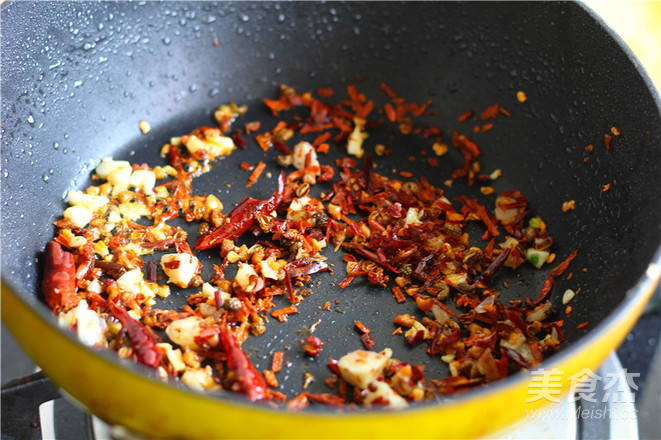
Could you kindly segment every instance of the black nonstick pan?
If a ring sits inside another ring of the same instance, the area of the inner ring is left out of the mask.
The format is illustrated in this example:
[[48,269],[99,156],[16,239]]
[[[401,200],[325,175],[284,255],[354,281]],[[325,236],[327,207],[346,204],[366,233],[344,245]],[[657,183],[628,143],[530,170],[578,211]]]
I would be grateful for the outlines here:
[[[472,437],[494,432],[519,420],[533,404],[526,402],[530,373],[525,370],[499,382],[397,412],[382,410],[341,413],[317,407],[297,414],[250,403],[235,393],[208,396],[160,381],[142,367],[120,360],[112,353],[85,348],[69,331],[61,329],[38,295],[43,265],[43,251],[65,206],[66,192],[88,186],[95,166],[106,156],[154,165],[164,163],[158,151],[170,138],[213,123],[212,110],[229,101],[249,107],[244,119],[275,123],[261,99],[275,98],[282,83],[302,92],[332,87],[340,94],[354,83],[381,108],[386,101],[378,86],[384,82],[409,102],[432,101],[428,123],[440,127],[449,142],[452,131],[463,131],[482,148],[481,166],[487,170],[501,169],[502,177],[493,184],[497,192],[519,189],[552,230],[559,259],[578,249],[571,279],[558,279],[550,296],[562,313],[562,292],[581,289],[572,302],[573,312],[565,321],[566,343],[542,365],[560,370],[568,377],[584,368],[596,368],[627,334],[659,280],[661,259],[661,119],[658,93],[627,47],[581,4],[548,2],[326,2],[15,2],[2,4],[2,320],[51,379],[102,419],[154,437]],[[377,349],[392,347],[401,360],[425,364],[428,375],[448,373],[441,364],[429,358],[422,346],[410,348],[401,337],[391,337],[393,315],[416,312],[413,303],[396,304],[390,291],[357,281],[342,291],[336,286],[345,276],[340,254],[328,257],[336,264],[335,274],[319,274],[312,293],[286,323],[269,322],[266,334],[249,340],[244,347],[259,370],[267,368],[273,351],[296,346],[304,331],[319,320],[314,334],[324,340],[323,356],[313,361],[292,348],[289,369],[280,381],[280,391],[292,397],[301,390],[304,371],[320,379],[311,386],[323,391],[327,359],[363,347],[353,322],[358,319],[372,330]],[[214,165],[214,171],[195,180],[196,192],[216,194],[228,208],[248,195],[263,200],[275,190],[278,170],[274,151],[264,153],[253,143]],[[408,159],[431,146],[394,129],[370,137],[364,146],[370,154],[378,143],[388,144],[394,154],[375,158],[376,170],[387,175],[408,171],[440,187],[463,161],[459,151],[450,151],[435,168],[422,160]],[[498,273],[497,283],[509,282],[511,298],[537,297],[547,273],[528,269]],[[479,112],[495,103],[508,110],[488,132],[472,133],[473,124],[457,121],[469,108]],[[274,178],[263,177],[248,190],[240,162],[263,160]],[[446,194],[484,196],[458,180]],[[185,303],[184,295],[170,298],[172,308]],[[140,120],[151,123],[150,133],[140,133]],[[574,199],[575,209],[563,213],[562,204]],[[319,309],[329,300],[337,301],[330,312]],[[339,149],[321,160],[331,160],[345,153]],[[517,92],[525,92],[526,102],[517,99]]]

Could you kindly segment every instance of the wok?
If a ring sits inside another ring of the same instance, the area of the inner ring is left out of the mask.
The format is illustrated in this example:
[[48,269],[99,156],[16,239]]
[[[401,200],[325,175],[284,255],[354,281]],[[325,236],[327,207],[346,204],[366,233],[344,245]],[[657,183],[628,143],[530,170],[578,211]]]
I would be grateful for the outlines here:
[[[379,101],[378,85],[383,81],[411,102],[433,101],[434,123],[448,133],[471,130],[456,120],[467,109],[479,111],[497,102],[511,113],[487,133],[467,134],[483,148],[482,168],[502,170],[502,178],[493,184],[497,191],[521,189],[552,231],[559,259],[578,248],[572,279],[557,279],[551,299],[562,311],[561,296],[566,288],[581,289],[572,303],[574,312],[566,321],[567,343],[542,366],[564,372],[564,379],[584,368],[595,369],[629,331],[659,279],[661,231],[661,122],[658,95],[630,51],[589,11],[577,3],[532,2],[498,3],[388,3],[4,2],[2,14],[2,319],[12,333],[52,380],[102,419],[155,437],[474,437],[507,427],[547,401],[525,403],[531,374],[525,371],[491,385],[398,412],[379,410],[341,414],[315,409],[295,414],[251,404],[235,394],[207,396],[159,381],[141,367],[118,360],[114,354],[87,349],[57,323],[38,296],[43,248],[54,232],[51,223],[62,213],[66,191],[89,186],[92,169],[105,156],[160,165],[159,148],[171,138],[212,123],[211,112],[220,104],[232,101],[250,106],[246,120],[271,120],[259,100],[275,96],[281,82],[302,92],[330,86],[340,93],[355,78],[365,78],[358,90]],[[344,275],[340,264],[335,277],[320,275],[321,284],[287,323],[271,322],[264,337],[251,338],[247,350],[259,369],[266,368],[271,352],[297,343],[298,331],[321,319],[315,334],[325,340],[324,355],[337,357],[362,345],[352,326],[356,318],[373,330],[377,350],[390,345],[399,358],[424,363],[431,374],[442,370],[420,347],[412,349],[391,336],[393,315],[407,312],[380,290],[357,282],[341,292],[335,285]],[[196,179],[196,192],[217,194],[228,207],[247,195],[264,198],[274,190],[274,180],[263,178],[246,194],[245,175],[237,165],[248,157],[265,161],[276,172],[275,157],[252,145],[217,164],[213,172]],[[462,161],[452,150],[436,169],[406,159],[421,143],[394,132],[369,140],[368,149],[380,141],[393,147],[393,156],[379,159],[379,171],[405,170],[424,175],[438,187]],[[324,359],[310,361],[291,350],[292,365],[280,388],[291,397],[300,389],[302,371],[312,371],[320,388],[327,372]],[[546,272],[525,269],[519,280],[510,273],[499,273],[496,283],[511,281],[510,297],[537,296]],[[607,150],[603,137],[614,125],[621,133]],[[330,299],[339,299],[338,309],[324,314],[317,308]],[[470,190],[459,181],[447,194],[457,196]],[[148,120],[153,130],[145,136],[137,129],[139,121]],[[562,213],[562,202],[574,199],[576,210]],[[518,90],[528,95],[525,104],[515,100]],[[583,149],[590,143],[596,148],[589,154]],[[238,182],[229,192],[224,184]]]

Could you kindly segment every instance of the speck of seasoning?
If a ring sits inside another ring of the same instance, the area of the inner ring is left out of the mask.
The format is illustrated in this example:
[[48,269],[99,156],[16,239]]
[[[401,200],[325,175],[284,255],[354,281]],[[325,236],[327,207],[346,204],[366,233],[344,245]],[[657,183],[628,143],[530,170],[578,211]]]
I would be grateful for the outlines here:
[[489,186],[482,186],[484,187],[480,187],[480,192],[485,195],[489,195],[494,193],[494,188]]
[[523,103],[527,101],[527,97],[525,93],[522,91],[518,91],[516,95],[517,100],[521,103]]
[[497,169],[493,171],[489,176],[491,180],[497,180],[501,175],[502,174],[501,169]]
[[448,145],[439,142],[435,142],[432,148],[434,152],[437,156],[441,156],[447,153],[448,149]]
[[619,136],[620,134],[619,130],[618,130],[614,125],[611,129],[612,134],[616,136]]
[[449,179],[443,182],[445,186],[450,187],[452,186],[453,182],[453,180],[451,179]]
[[147,121],[143,120],[139,122],[139,127],[142,133],[145,134],[149,133],[151,129],[150,125]]
[[213,44],[215,47],[219,47],[220,46],[218,38],[215,35],[213,38]]
[[562,211],[566,213],[567,212],[575,209],[575,200],[571,200],[563,202],[562,209]]
[[592,152],[594,148],[595,147],[591,144],[588,145],[584,148],[586,152]]
[[608,191],[610,188],[610,183],[603,185],[602,190],[604,192]]

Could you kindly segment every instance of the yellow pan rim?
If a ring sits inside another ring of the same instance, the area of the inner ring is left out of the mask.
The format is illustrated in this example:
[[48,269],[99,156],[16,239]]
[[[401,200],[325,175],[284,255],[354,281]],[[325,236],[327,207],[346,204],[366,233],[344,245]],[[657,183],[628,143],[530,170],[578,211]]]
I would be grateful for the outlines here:
[[[472,390],[437,405],[428,405],[395,412],[383,410],[344,414],[317,412],[292,413],[249,404],[242,401],[221,399],[168,385],[151,376],[147,377],[143,368],[132,363],[118,360],[112,353],[93,350],[84,346],[65,330],[57,326],[44,305],[20,297],[2,280],[2,319],[27,352],[51,379],[95,414],[111,424],[120,424],[136,432],[153,437],[229,438],[465,438],[478,437],[504,429],[523,419],[527,412],[545,407],[550,402],[543,400],[529,401],[530,372],[523,372],[484,388]],[[621,305],[581,339],[548,360],[544,368],[558,371],[563,377],[562,395],[569,391],[570,382],[564,379],[586,368],[594,370],[620,343],[633,326],[655,289],[661,275],[658,255],[637,285],[628,292]]]

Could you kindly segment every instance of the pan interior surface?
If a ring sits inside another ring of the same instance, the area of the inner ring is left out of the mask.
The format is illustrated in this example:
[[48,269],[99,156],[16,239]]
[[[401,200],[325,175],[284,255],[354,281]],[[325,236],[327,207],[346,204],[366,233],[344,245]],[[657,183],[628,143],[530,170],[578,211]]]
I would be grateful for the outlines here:
[[[88,186],[95,166],[106,156],[154,165],[165,163],[158,152],[170,138],[213,123],[212,110],[224,103],[248,104],[249,112],[242,121],[260,120],[273,126],[277,120],[262,107],[261,98],[274,98],[281,83],[303,92],[331,86],[342,96],[347,85],[354,84],[381,108],[386,101],[378,86],[384,82],[408,101],[423,103],[431,98],[434,115],[422,122],[439,126],[448,144],[454,130],[467,134],[484,151],[480,162],[487,173],[500,168],[503,176],[492,185],[497,192],[521,189],[533,210],[549,224],[559,261],[578,248],[571,279],[558,279],[551,298],[562,319],[562,293],[569,288],[580,292],[572,302],[573,314],[566,321],[567,346],[574,344],[617,309],[653,259],[661,242],[661,123],[658,100],[626,53],[580,5],[548,2],[486,3],[371,3],[172,2],[15,2],[2,9],[2,280],[27,303],[48,315],[37,297],[43,247],[53,234],[52,222],[61,216],[67,191]],[[357,281],[342,291],[336,285],[345,277],[341,254],[328,254],[336,273],[313,277],[312,293],[286,323],[270,322],[266,334],[245,344],[259,370],[269,368],[271,352],[290,348],[292,367],[281,380],[281,391],[291,396],[300,390],[302,373],[311,372],[317,379],[310,390],[325,391],[326,357],[311,361],[295,349],[314,323],[327,355],[337,357],[363,346],[353,324],[357,318],[373,331],[377,351],[390,346],[400,360],[424,363],[430,375],[448,373],[442,363],[429,359],[422,345],[410,349],[402,337],[392,337],[394,315],[415,312],[415,304],[396,305],[390,291]],[[265,154],[253,143],[214,165],[213,171],[194,180],[195,192],[217,195],[226,206],[235,206],[246,194],[262,200],[274,192],[278,170],[273,150]],[[431,144],[420,137],[403,135],[395,129],[370,137],[365,145],[370,153],[378,142],[386,144],[394,154],[378,159],[376,171],[393,177],[401,170],[424,176],[438,188],[464,160],[456,150],[439,159],[440,167],[409,159],[411,152],[431,151]],[[507,298],[537,297],[547,272],[524,268],[519,279],[511,272],[499,274],[494,283],[510,282]],[[470,108],[478,112],[497,102],[512,115],[499,117],[492,130],[472,134],[473,123],[459,123],[456,117]],[[262,177],[248,192],[243,188],[248,177],[238,164],[265,160],[273,178]],[[490,199],[459,181],[445,192],[452,197],[468,193],[484,202]],[[185,303],[183,292],[168,299],[173,308]],[[141,120],[149,121],[153,130],[143,136],[138,127]],[[575,200],[575,210],[562,212],[563,201]],[[326,301],[334,301],[332,311],[321,310]],[[517,101],[518,91],[526,92],[526,102]],[[202,257],[214,262],[217,254],[210,252]],[[335,155],[321,158],[331,164]],[[604,135],[613,136],[608,147]]]

